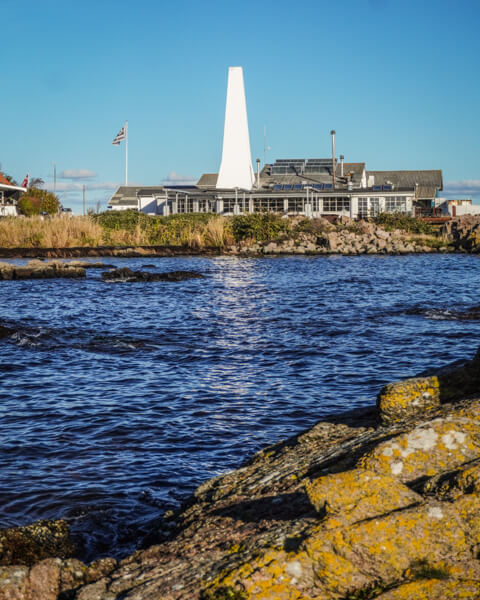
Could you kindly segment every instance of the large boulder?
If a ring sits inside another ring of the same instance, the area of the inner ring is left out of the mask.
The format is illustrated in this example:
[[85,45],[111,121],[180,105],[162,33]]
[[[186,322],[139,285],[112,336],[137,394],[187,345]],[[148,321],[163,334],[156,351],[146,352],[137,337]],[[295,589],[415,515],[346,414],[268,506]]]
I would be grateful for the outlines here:
[[404,419],[421,412],[427,412],[440,406],[440,383],[437,376],[423,377],[412,378],[402,381],[388,384],[382,388],[377,400],[377,405],[379,409],[382,421],[385,423],[390,423]]
[[405,380],[388,384],[382,388],[377,399],[377,406],[381,420],[386,424],[391,424],[422,413],[428,413],[439,407],[442,403],[449,402],[475,395],[480,395],[480,350],[471,361],[463,361],[448,365],[426,376],[410,378]]

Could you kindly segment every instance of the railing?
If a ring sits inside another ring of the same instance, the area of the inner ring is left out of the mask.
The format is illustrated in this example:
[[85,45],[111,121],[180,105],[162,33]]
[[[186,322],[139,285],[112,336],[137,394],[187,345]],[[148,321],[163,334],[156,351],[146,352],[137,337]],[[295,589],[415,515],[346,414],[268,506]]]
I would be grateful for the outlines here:
[[442,210],[439,208],[432,207],[428,208],[425,208],[415,207],[415,213],[414,213],[416,218],[425,218],[440,217],[444,216]]

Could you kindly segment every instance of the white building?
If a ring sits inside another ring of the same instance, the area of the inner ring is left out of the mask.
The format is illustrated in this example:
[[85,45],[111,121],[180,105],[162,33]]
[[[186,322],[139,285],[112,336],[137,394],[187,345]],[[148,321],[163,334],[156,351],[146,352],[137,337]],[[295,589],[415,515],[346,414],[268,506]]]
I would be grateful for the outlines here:
[[416,171],[367,171],[364,163],[344,163],[344,156],[315,159],[278,159],[272,164],[266,164],[260,172],[258,158],[256,175],[252,167],[247,112],[242,67],[230,67],[228,79],[222,159],[219,173],[203,174],[195,186],[119,187],[108,203],[110,209],[115,210],[136,209],[146,213],[166,215],[181,213],[206,212],[229,215],[261,211],[273,211],[290,215],[301,214],[308,217],[342,215],[358,218],[374,217],[381,212],[400,212],[413,215],[431,211],[437,192],[443,189],[442,172],[438,170]]
[[14,185],[10,182],[0,172],[0,216],[18,216],[17,203],[22,194],[26,191],[26,188]]

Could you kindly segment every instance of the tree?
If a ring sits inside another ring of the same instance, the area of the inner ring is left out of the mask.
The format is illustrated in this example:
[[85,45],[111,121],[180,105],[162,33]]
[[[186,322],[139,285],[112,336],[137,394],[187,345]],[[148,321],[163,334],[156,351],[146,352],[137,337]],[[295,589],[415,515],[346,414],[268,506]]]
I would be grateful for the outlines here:
[[43,179],[39,177],[34,177],[36,178],[32,178],[29,187],[32,188],[38,188],[44,184],[44,180]]
[[17,206],[21,213],[27,216],[37,215],[43,212],[50,214],[57,214],[61,205],[58,197],[54,194],[45,190],[32,187],[19,199]]

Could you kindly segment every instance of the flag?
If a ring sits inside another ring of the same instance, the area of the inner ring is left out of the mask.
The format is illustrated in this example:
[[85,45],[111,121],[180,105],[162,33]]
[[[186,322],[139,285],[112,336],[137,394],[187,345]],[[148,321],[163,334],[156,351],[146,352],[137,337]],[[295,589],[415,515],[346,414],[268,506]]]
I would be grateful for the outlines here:
[[126,126],[124,125],[114,139],[112,143],[114,145],[120,145],[120,142],[126,138]]
[[21,187],[26,188],[28,188],[29,176],[28,172],[24,179],[21,185]]

